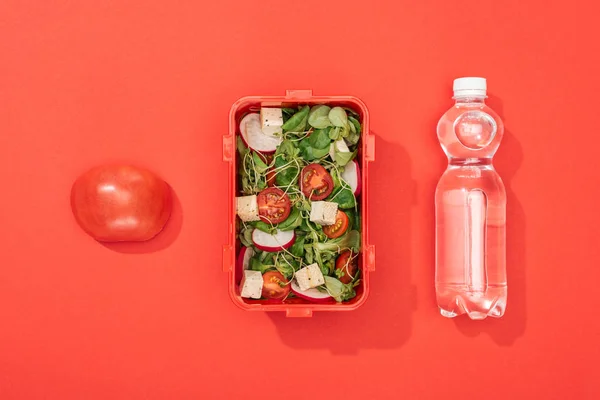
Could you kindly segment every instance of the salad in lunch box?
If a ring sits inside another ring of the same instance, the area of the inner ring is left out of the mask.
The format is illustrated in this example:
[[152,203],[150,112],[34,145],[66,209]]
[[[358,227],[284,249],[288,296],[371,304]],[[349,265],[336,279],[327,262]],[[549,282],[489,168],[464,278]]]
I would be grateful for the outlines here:
[[361,236],[360,204],[357,200],[361,189],[360,171],[357,156],[362,128],[359,114],[349,108],[321,104],[312,106],[301,105],[296,108],[261,107],[259,112],[250,112],[240,120],[237,141],[239,156],[236,208],[239,217],[238,232],[242,246],[237,260],[236,275],[242,297],[252,299],[268,299],[274,301],[290,301],[295,297],[308,302],[343,302],[354,298],[361,278],[358,266]]

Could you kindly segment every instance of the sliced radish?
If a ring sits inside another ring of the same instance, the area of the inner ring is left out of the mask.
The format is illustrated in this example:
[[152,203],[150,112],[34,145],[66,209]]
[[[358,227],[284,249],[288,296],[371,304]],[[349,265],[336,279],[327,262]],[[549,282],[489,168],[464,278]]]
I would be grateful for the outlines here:
[[291,247],[295,241],[295,234],[293,230],[289,231],[285,231],[277,230],[275,234],[270,234],[255,228],[252,235],[252,240],[258,249],[269,252],[274,252]]
[[238,256],[236,264],[236,278],[239,284],[241,280],[243,273],[243,271],[249,269],[249,264],[250,260],[254,254],[254,250],[249,247],[242,247]]
[[331,302],[333,299],[327,292],[322,292],[315,288],[307,289],[309,290],[302,291],[299,286],[294,279],[291,284],[291,289],[295,295],[299,297],[314,303],[322,303]]
[[353,160],[345,166],[343,171],[341,177],[345,182],[349,184],[355,196],[358,196],[360,193],[362,184],[361,183],[361,178],[359,165],[356,160]]
[[252,113],[245,116],[240,122],[240,133],[243,140],[246,144],[248,146],[254,150],[264,153],[270,153],[275,151],[277,147],[282,141],[282,137],[273,136],[267,135],[262,132],[261,126],[260,115],[257,113]]
[[350,151],[346,143],[343,138],[342,138],[330,144],[330,147],[329,154],[333,162],[334,161],[335,163],[335,153],[337,147],[337,152],[350,152]]

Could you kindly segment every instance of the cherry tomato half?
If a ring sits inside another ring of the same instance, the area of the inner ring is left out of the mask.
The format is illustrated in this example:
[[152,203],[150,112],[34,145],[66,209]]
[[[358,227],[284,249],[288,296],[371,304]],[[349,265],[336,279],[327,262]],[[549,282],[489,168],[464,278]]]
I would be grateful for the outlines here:
[[344,272],[342,276],[339,279],[342,283],[347,284],[351,282],[356,275],[358,269],[353,253],[349,250],[344,250],[338,257],[336,261],[336,269]]
[[171,190],[168,184],[149,171],[141,168],[125,165],[113,165],[93,168],[79,177],[72,186],[71,195],[71,207],[76,220],[83,230],[97,240],[105,242],[144,241],[151,239],[163,229],[171,214],[172,204],[172,197]]
[[336,215],[336,219],[334,225],[324,226],[323,231],[326,236],[331,239],[337,238],[341,236],[345,233],[348,228],[349,224],[349,219],[346,213],[340,210],[338,210]]
[[281,273],[275,270],[271,270],[263,274],[263,282],[262,296],[269,299],[283,299],[289,294],[290,290],[290,286],[287,281]]
[[308,165],[302,169],[300,179],[300,186],[304,195],[311,200],[322,200],[329,196],[333,190],[333,179],[324,167],[318,164],[314,163]]
[[290,199],[280,188],[269,188],[261,191],[257,196],[259,218],[265,222],[275,224],[283,222],[290,215]]

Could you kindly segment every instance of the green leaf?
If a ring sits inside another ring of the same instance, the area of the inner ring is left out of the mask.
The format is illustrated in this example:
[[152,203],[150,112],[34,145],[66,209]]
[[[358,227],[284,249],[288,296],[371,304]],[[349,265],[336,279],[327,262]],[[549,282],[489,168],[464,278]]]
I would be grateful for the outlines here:
[[308,137],[302,140],[302,142],[306,141],[310,146],[316,149],[328,149],[331,142],[328,132],[332,129],[330,128],[325,128],[323,129],[317,129]]
[[330,197],[329,201],[337,203],[340,209],[350,209],[356,207],[356,202],[355,197],[351,190],[345,187],[341,187],[336,191],[334,191]]
[[309,113],[308,122],[311,126],[317,129],[322,129],[331,126],[331,122],[328,116],[331,109],[328,105],[317,105],[313,106]]
[[355,118],[353,116],[349,116],[348,119],[351,124],[351,129],[353,133],[356,133],[360,135],[360,134],[362,130],[360,122]]
[[275,268],[287,279],[291,279],[295,272],[295,271],[299,269],[299,263],[289,255],[280,253],[276,258]]
[[360,138],[360,136],[359,134],[350,132],[350,133],[346,138],[346,139],[350,145],[356,145],[358,142]]
[[348,184],[341,179],[337,171],[333,170],[332,171],[331,175],[334,182],[334,189],[332,193],[326,201],[337,202],[340,209],[350,209],[356,207],[356,199]]
[[326,156],[329,152],[329,147],[321,148],[315,148],[311,146],[308,142],[305,142],[306,138],[302,141],[301,141],[299,146],[300,150],[300,154],[303,159],[310,161],[316,160]]
[[254,244],[252,240],[252,238],[253,228],[249,227],[240,232],[239,239],[240,237],[240,241],[244,246],[249,247],[253,246]]
[[296,233],[296,239],[294,243],[290,248],[290,253],[297,257],[302,257],[304,256],[305,248],[305,236],[303,235],[298,235],[298,233]]
[[314,223],[310,221],[309,220],[308,218],[306,219],[303,218],[302,224],[301,224],[299,229],[300,229],[305,232],[312,232],[316,230],[318,226]]
[[262,221],[257,221],[255,224],[255,228],[261,231],[271,234],[275,233],[275,232],[277,228],[275,227],[273,227],[269,224]]
[[332,124],[337,127],[344,127],[346,126],[348,122],[348,118],[345,110],[341,107],[335,107],[330,110],[328,117]]
[[354,124],[350,122],[350,124],[349,122],[350,133],[354,133],[353,134],[357,133],[357,132],[356,128]]
[[253,190],[251,184],[250,186],[249,178],[247,175],[243,175],[242,178],[242,190],[244,194],[248,195],[252,194]]
[[290,214],[287,219],[280,223],[277,227],[279,230],[286,231],[292,230],[296,228],[301,225],[302,221],[300,210],[296,207],[292,207]]
[[292,108],[282,108],[282,113],[284,124],[296,111],[296,109]]
[[331,128],[326,128],[322,129],[317,129],[308,137],[300,141],[299,144],[300,155],[304,160],[312,161],[326,156],[329,152],[329,147],[331,142],[328,133]]
[[255,257],[250,258],[249,268],[252,270],[261,272],[263,274],[269,270],[273,269],[276,267],[274,265],[270,264],[265,264]]
[[297,206],[299,210],[304,211],[310,212],[311,208],[311,204],[309,200],[303,197],[299,199],[299,200],[296,204],[296,208]]
[[284,123],[282,127],[284,132],[290,131],[291,132],[303,132],[306,128],[307,123],[308,119],[308,115],[310,110],[309,106],[304,106]]
[[356,111],[351,108],[347,107],[343,107],[346,112],[351,116],[357,119],[361,116],[356,112]]
[[326,148],[322,148],[324,149],[312,149],[312,151],[310,155],[311,159],[314,160],[320,159],[328,155],[329,154],[329,150]]
[[241,137],[242,136],[237,136],[236,143],[238,152],[240,153],[240,158],[243,160],[245,156],[249,151],[249,150],[244,143]]
[[335,156],[335,162],[340,166],[344,166],[348,164],[351,160],[355,158],[357,151],[351,152],[340,152],[336,146],[334,152]]
[[349,219],[349,225],[347,229],[360,231],[361,230],[361,226],[360,215],[354,210],[350,209],[344,211],[347,215]]
[[296,183],[299,175],[299,169],[296,163],[292,162],[291,164],[287,165],[289,162],[285,160],[282,156],[276,156],[275,160],[276,182],[277,186],[288,186],[293,183]]
[[268,169],[269,168],[267,164],[262,160],[258,153],[254,152],[252,152],[253,162],[254,162],[255,170],[260,174],[264,174]]
[[340,137],[340,129],[339,127],[335,127],[329,131],[329,138],[334,141],[338,140]]
[[338,238],[329,240],[325,242],[319,242],[313,243],[314,251],[326,252],[325,251],[337,252],[344,249],[351,249],[352,251],[359,252],[360,250],[360,232],[353,230],[349,232]]
[[325,276],[325,285],[328,291],[335,300],[339,302],[345,301],[350,299],[356,296],[356,293],[354,289],[354,285],[352,283],[344,284],[337,279],[329,276]]
[[305,246],[305,253],[304,257],[306,261],[308,264],[312,264],[314,261],[314,254],[313,247],[311,246]]
[[340,132],[339,136],[342,138],[347,138],[351,132],[350,127],[351,124],[349,123],[342,127],[339,127],[340,131]]
[[284,155],[288,157],[285,159],[290,159],[296,157],[299,153],[299,151],[296,146],[295,146],[293,141],[289,140],[284,140],[277,148],[275,154],[275,156],[282,155]]

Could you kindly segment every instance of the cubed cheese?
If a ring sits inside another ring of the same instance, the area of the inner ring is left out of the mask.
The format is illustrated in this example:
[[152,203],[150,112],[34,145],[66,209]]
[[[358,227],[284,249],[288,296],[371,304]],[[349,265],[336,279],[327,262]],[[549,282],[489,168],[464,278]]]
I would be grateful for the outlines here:
[[250,196],[244,196],[236,198],[236,211],[239,216],[242,220],[247,222],[260,220],[258,213],[257,197],[255,194]]
[[333,202],[321,201],[312,201],[311,206],[310,221],[314,222],[321,225],[333,225],[336,220],[336,216],[338,208],[338,204]]
[[317,263],[315,263],[301,269],[295,273],[295,278],[301,290],[307,290],[321,285],[325,283],[324,277]]
[[260,112],[261,122],[261,128],[263,133],[270,136],[276,136],[282,133],[283,118],[282,109],[280,108],[268,108],[262,107]]
[[262,292],[263,282],[263,278],[261,272],[252,270],[245,270],[240,284],[241,292],[241,297],[247,298],[260,299]]

